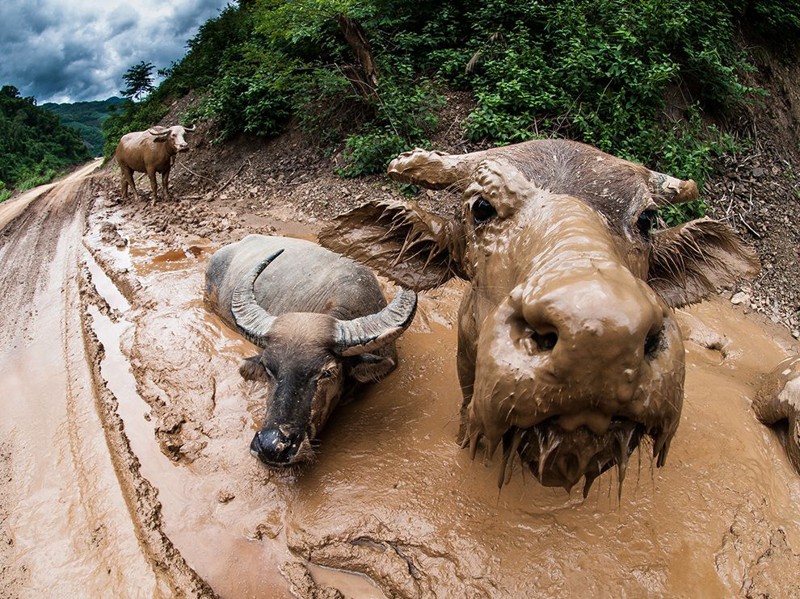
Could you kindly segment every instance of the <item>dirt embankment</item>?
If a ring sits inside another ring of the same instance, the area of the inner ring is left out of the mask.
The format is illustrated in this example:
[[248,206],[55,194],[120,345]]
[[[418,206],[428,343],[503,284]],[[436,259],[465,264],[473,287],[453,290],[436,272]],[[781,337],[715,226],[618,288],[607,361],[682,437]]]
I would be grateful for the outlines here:
[[766,95],[758,97],[740,113],[738,122],[722,124],[728,129],[740,135],[746,143],[739,154],[728,157],[720,166],[721,172],[706,185],[705,196],[710,204],[710,216],[725,221],[756,248],[762,261],[762,272],[752,285],[745,286],[735,301],[747,308],[765,315],[771,320],[789,329],[795,339],[800,339],[800,215],[800,50],[770,51],[765,45],[769,41],[752,38],[742,43],[747,47],[756,67],[755,72],[744,74],[747,84],[765,91]]

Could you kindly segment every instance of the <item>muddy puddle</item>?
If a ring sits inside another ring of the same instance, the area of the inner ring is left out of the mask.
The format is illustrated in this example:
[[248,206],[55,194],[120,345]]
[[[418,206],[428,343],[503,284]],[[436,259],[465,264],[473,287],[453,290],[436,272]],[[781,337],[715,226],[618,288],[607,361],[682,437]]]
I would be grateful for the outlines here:
[[[687,344],[687,382],[683,416],[665,468],[656,470],[647,449],[632,457],[620,502],[614,473],[603,474],[584,501],[578,488],[571,493],[544,487],[518,468],[501,492],[497,486],[499,464],[474,461],[455,442],[461,396],[455,370],[456,331],[453,325],[463,284],[456,282],[423,295],[415,322],[399,342],[400,368],[351,403],[340,407],[324,430],[315,463],[298,475],[271,473],[248,453],[249,442],[264,412],[260,388],[239,378],[238,361],[258,351],[206,310],[202,300],[204,267],[216,246],[200,238],[175,248],[129,239],[123,250],[105,243],[91,228],[85,242],[92,256],[86,258],[96,289],[112,309],[86,308],[106,352],[101,371],[115,397],[142,474],[158,489],[164,531],[189,565],[222,597],[308,597],[327,586],[349,597],[395,597],[732,596],[763,591],[778,596],[797,595],[800,566],[800,479],[792,470],[774,432],[758,424],[749,406],[760,377],[786,356],[791,338],[741,315],[722,300],[707,302],[679,314]],[[309,237],[299,224],[285,227],[294,236]]]

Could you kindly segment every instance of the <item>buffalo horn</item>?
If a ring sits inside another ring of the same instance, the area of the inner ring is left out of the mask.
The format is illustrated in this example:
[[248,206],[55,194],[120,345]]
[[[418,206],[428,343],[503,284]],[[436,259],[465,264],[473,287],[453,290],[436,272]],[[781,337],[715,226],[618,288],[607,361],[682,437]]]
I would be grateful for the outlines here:
[[256,302],[254,289],[255,281],[267,266],[285,250],[281,249],[273,253],[253,267],[238,284],[234,290],[231,302],[231,310],[235,323],[247,339],[262,348],[265,343],[265,338],[277,317],[271,315]]
[[167,138],[171,132],[170,129],[158,126],[148,129],[148,133],[154,136],[158,139]]
[[190,133],[195,131],[196,127],[194,126],[185,126],[184,129],[185,132]]
[[414,291],[401,288],[390,304],[383,308],[380,312],[347,321],[337,320],[336,327],[334,353],[344,357],[357,355],[372,351],[392,342],[400,336],[410,324],[415,314],[417,303],[417,295]]
[[685,203],[695,200],[699,195],[698,187],[694,180],[685,181],[677,178],[654,171],[650,171],[650,176],[649,180],[651,189],[658,205],[667,205]]

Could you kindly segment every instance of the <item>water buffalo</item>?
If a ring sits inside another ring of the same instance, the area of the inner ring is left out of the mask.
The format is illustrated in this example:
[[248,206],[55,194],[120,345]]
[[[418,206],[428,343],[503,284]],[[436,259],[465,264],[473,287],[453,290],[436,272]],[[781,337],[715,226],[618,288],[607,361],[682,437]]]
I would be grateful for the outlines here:
[[416,309],[416,292],[401,289],[388,307],[375,277],[369,269],[308,241],[250,234],[240,241],[223,247],[212,256],[206,272],[206,298],[212,308],[225,322],[263,350],[260,355],[244,360],[239,372],[245,379],[266,383],[266,414],[263,426],[251,442],[251,452],[268,466],[279,467],[298,465],[309,460],[313,454],[311,445],[342,396],[349,398],[357,384],[380,380],[396,367],[397,356],[394,342],[411,323]]
[[789,425],[783,440],[790,460],[796,471],[800,474],[800,357],[795,356],[787,359],[780,363],[766,379],[753,402],[752,406],[759,420],[764,424],[771,425],[784,421]]
[[121,192],[124,199],[128,200],[128,186],[132,187],[135,198],[139,201],[139,195],[134,183],[133,172],[145,172],[150,180],[152,192],[152,203],[156,201],[158,193],[156,173],[161,173],[163,190],[165,199],[170,199],[169,184],[169,174],[177,153],[188,151],[189,147],[185,139],[185,135],[194,131],[193,127],[176,126],[168,127],[157,126],[144,131],[128,133],[121,138],[114,153],[121,170]]
[[400,155],[387,168],[392,179],[435,189],[450,189],[463,193],[460,213],[450,219],[428,213],[415,204],[397,201],[369,203],[342,216],[319,237],[322,244],[365,262],[402,285],[418,290],[431,288],[456,275],[470,282],[459,309],[457,369],[463,392],[460,440],[474,452],[481,443],[490,457],[502,443],[503,459],[499,484],[507,480],[517,455],[544,485],[570,488],[585,475],[584,494],[599,474],[617,465],[620,489],[629,457],[643,438],[650,438],[657,465],[662,467],[680,419],[685,371],[682,337],[672,309],[701,300],[721,285],[758,271],[758,260],[724,224],[704,218],[670,228],[656,229],[659,207],[689,201],[698,196],[697,184],[661,174],[579,143],[563,140],[539,140],[461,155],[452,155],[418,149]]

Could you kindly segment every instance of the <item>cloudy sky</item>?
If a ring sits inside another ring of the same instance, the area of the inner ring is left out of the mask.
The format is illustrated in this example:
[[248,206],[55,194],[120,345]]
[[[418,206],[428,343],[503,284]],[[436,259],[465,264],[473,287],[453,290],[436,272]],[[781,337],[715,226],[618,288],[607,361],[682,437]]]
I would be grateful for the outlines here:
[[167,67],[186,53],[186,43],[206,20],[217,15],[230,0],[0,0],[0,85],[12,85],[18,88],[22,96],[34,96],[39,103],[102,100],[118,94],[124,87],[122,76],[129,67],[141,61],[152,62],[158,69]]

